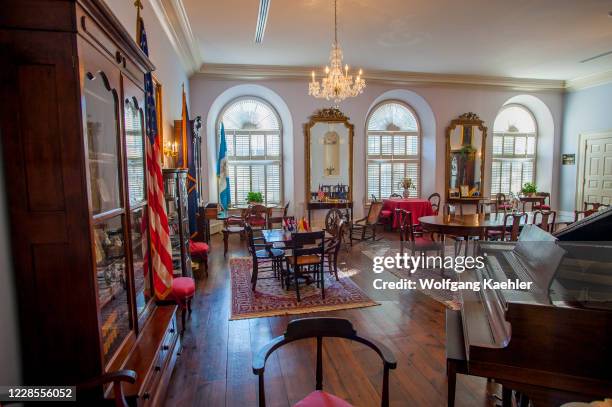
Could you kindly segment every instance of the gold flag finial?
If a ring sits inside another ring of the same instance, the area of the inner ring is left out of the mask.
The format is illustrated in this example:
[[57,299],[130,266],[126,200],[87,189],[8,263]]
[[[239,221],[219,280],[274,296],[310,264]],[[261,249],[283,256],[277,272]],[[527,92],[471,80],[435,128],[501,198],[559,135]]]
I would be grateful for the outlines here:
[[143,8],[142,1],[140,0],[135,0],[134,4],[132,4],[136,7],[137,11],[137,15],[136,38],[138,43],[140,43],[141,39],[141,26],[140,28],[141,20],[140,12]]

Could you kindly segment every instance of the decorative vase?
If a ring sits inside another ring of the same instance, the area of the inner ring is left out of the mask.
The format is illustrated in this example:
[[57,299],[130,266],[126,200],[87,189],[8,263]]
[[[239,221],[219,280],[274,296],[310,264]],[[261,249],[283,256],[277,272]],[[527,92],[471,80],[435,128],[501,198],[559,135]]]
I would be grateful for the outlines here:
[[409,198],[410,194],[410,192],[408,188],[404,188],[403,191],[403,198]]

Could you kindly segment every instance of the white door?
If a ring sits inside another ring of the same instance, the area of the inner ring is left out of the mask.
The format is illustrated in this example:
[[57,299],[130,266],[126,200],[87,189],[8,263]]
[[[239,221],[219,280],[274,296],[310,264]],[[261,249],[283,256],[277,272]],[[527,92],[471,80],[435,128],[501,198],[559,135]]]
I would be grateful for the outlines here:
[[579,174],[582,175],[582,183],[579,182],[577,209],[581,210],[584,202],[595,203],[600,203],[608,205],[612,203],[612,133],[597,133],[583,136],[582,140],[580,160],[581,166]]

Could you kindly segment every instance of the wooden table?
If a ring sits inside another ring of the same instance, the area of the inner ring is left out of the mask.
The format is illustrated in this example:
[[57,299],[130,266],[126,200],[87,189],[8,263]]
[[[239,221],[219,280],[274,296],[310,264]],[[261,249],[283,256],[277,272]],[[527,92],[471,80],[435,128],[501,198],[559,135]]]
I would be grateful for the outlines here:
[[[266,243],[277,243],[282,242],[286,244],[290,243],[292,239],[292,234],[297,232],[292,232],[281,229],[265,229],[261,232]],[[325,237],[333,237],[329,233],[325,232]],[[309,231],[321,231],[315,228]]]
[[522,203],[522,207],[523,211],[525,211],[526,203],[531,203],[531,209],[533,212],[533,208],[535,203],[540,203],[538,204],[543,205],[545,201],[546,197],[544,196],[519,196],[519,199]]
[[310,201],[306,203],[306,207],[308,215],[308,221],[309,225],[312,224],[311,217],[311,212],[314,210],[320,210],[336,208],[337,209],[348,209],[350,212],[350,219],[352,222],[353,216],[353,201],[345,201],[331,202],[333,201],[326,202]]
[[[466,241],[466,254],[467,252],[467,241],[469,241],[469,237],[478,237],[481,239],[485,239],[487,230],[501,230],[504,226],[505,212],[487,214],[481,213],[477,214],[457,215],[442,215],[426,216],[419,218],[419,221],[425,231],[447,235],[452,235],[464,237]],[[573,222],[573,218],[571,219],[566,215],[558,213],[554,224],[564,224]],[[533,223],[534,212],[526,212],[527,220],[524,216],[521,220],[520,226]]]
[[412,214],[413,223],[418,224],[418,217],[433,215],[433,211],[431,202],[425,199],[411,198],[389,198],[387,199],[383,199],[383,205],[381,213],[384,211],[390,211],[390,214],[386,215],[391,217],[392,223],[392,228],[395,229],[399,228],[399,218],[396,214],[395,209],[402,209],[411,212]]

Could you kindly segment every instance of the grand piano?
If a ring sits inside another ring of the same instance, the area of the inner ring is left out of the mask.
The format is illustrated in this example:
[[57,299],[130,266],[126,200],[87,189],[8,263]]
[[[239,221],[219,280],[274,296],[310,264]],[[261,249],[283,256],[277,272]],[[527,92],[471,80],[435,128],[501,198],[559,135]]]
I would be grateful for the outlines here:
[[456,374],[460,373],[489,378],[502,385],[502,405],[512,406],[512,397],[520,405],[527,405],[528,400],[535,406],[558,406],[566,402],[603,400],[612,396],[612,208],[586,218],[553,235],[533,225],[524,226],[518,242],[483,242],[478,245],[479,254],[485,255],[485,267],[458,274],[458,279],[464,282],[509,281],[532,282],[530,289],[520,290],[498,290],[462,291],[463,303],[461,311],[447,310],[447,350],[448,406],[454,406]]

